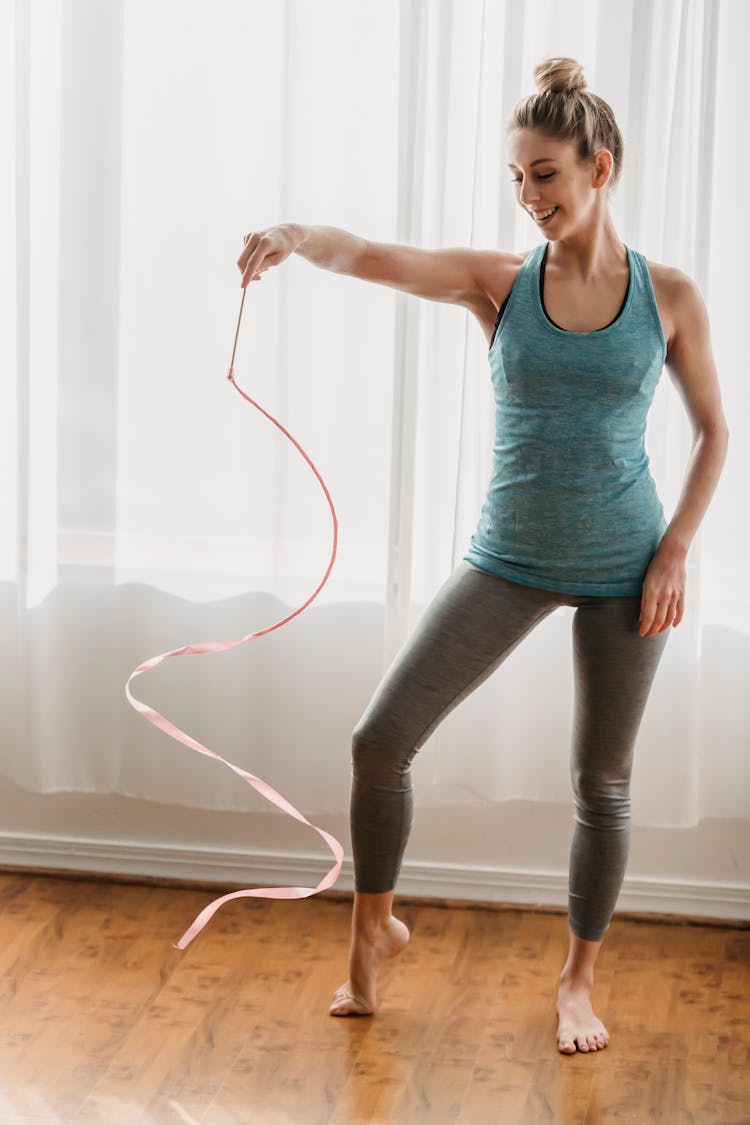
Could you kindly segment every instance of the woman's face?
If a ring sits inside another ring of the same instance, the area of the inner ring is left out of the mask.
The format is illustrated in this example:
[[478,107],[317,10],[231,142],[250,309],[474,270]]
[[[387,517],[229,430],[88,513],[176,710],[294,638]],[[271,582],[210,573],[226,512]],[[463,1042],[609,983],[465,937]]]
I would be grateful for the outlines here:
[[[568,230],[593,217],[593,209],[606,202],[605,197],[598,189],[606,184],[612,164],[612,155],[605,149],[598,152],[592,162],[580,163],[573,143],[551,139],[535,130],[520,130],[511,134],[507,142],[508,166],[519,204],[549,239],[560,238],[562,229]],[[548,218],[542,218],[554,207],[554,213]]]

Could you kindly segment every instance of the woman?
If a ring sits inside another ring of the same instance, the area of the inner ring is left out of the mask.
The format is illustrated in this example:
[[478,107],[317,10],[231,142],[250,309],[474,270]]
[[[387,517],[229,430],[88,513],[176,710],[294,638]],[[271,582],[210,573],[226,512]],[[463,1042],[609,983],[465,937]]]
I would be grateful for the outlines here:
[[[335,994],[331,1015],[366,1015],[375,1012],[377,966],[405,949],[410,931],[391,914],[395,885],[412,822],[411,760],[443,718],[498,667],[535,625],[560,605],[575,607],[573,626],[576,699],[570,770],[577,810],[570,854],[568,953],[557,984],[558,1050],[567,1054],[605,1048],[610,1036],[590,1005],[595,962],[622,885],[631,836],[629,786],[636,735],[665,642],[684,614],[686,554],[711,499],[726,457],[728,438],[704,303],[697,285],[680,270],[649,261],[620,242],[607,203],[622,169],[623,143],[611,107],[587,91],[581,68],[573,59],[552,57],[535,68],[538,93],[519,102],[507,127],[508,159],[518,202],[548,239],[525,254],[465,249],[430,250],[370,242],[338,229],[287,224],[249,235],[238,263],[244,285],[295,251],[318,266],[471,309],[487,337],[497,408],[493,472],[486,501],[469,550],[432,600],[378,687],[353,734],[350,814],[355,880],[349,979]],[[694,443],[679,504],[667,524],[642,445],[647,412],[665,361],[677,382],[693,426]]]

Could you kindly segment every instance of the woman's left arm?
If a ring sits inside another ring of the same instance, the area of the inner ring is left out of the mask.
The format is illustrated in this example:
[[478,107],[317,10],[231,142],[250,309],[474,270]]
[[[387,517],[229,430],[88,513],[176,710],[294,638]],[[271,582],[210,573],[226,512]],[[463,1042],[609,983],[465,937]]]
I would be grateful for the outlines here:
[[670,306],[673,316],[673,332],[666,363],[688,411],[693,431],[693,444],[679,501],[644,577],[641,601],[640,636],[654,635],[681,621],[684,611],[686,555],[716,488],[727,455],[728,429],[722,406],[718,377],[711,348],[709,319],[700,289],[692,279],[681,271],[674,270],[676,277],[671,286]]

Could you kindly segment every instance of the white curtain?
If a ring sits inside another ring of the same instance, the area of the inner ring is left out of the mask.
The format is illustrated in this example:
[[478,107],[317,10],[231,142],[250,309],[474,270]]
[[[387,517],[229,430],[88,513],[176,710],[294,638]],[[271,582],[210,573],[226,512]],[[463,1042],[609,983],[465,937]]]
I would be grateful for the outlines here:
[[[731,439],[726,471],[689,555],[686,616],[670,637],[641,726],[633,775],[633,824],[689,827],[704,817],[746,816],[750,789],[750,531],[742,500],[750,466],[748,371],[746,361],[749,147],[741,142],[748,12],[743,0],[574,0],[566,2],[278,0],[2,0],[1,202],[0,637],[3,775],[32,792],[118,793],[189,808],[248,809],[263,804],[232,772],[167,738],[127,704],[123,686],[134,667],[152,656],[198,641],[238,639],[287,615],[314,591],[330,558],[331,518],[319,483],[286,439],[225,381],[241,294],[236,262],[245,232],[286,221],[333,225],[379,241],[529,250],[539,234],[517,207],[505,164],[504,127],[516,100],[534,91],[532,67],[546,55],[572,55],[615,112],[625,140],[624,171],[612,211],[624,243],[694,276],[706,299]],[[339,553],[330,580],[313,604],[287,626],[223,654],[169,660],[133,682],[133,693],[211,749],[278,787],[307,817],[347,808],[351,731],[382,674],[435,592],[466,551],[490,477],[493,408],[485,337],[466,311],[323,270],[294,255],[248,288],[235,368],[238,384],[285,425],[308,452],[328,484],[339,518]],[[442,723],[414,761],[416,806],[571,799],[568,762],[573,693],[570,609],[563,607],[539,626],[491,678]],[[678,497],[690,448],[688,415],[665,368],[650,416],[646,447],[668,519]]]

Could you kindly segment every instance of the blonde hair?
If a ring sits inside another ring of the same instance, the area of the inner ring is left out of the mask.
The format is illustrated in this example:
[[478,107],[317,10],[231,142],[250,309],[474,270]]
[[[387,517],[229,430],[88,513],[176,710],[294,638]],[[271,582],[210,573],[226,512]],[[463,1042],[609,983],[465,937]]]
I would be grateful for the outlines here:
[[611,107],[599,96],[587,91],[583,68],[575,59],[567,57],[550,57],[538,64],[533,71],[538,92],[518,101],[506,126],[506,134],[523,129],[535,130],[557,140],[573,143],[576,147],[579,163],[592,160],[596,152],[604,147],[611,152],[613,159],[612,171],[607,185],[608,196],[613,193],[620,178],[623,156],[623,139]]

